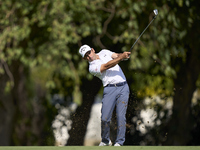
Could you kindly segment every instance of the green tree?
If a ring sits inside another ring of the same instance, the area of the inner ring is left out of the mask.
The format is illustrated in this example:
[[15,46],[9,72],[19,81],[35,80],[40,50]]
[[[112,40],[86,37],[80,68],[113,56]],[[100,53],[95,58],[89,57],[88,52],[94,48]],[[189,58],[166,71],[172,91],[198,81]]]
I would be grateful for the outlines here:
[[[171,53],[174,53],[171,58],[171,65],[176,72],[176,76],[174,80],[174,86],[175,90],[173,98],[173,112],[172,117],[168,125],[168,134],[169,138],[167,138],[166,144],[173,145],[187,145],[192,140],[196,140],[194,139],[198,137],[192,137],[191,132],[195,127],[196,129],[197,120],[194,120],[195,113],[192,114],[192,99],[194,91],[197,89],[197,82],[200,72],[200,66],[198,65],[200,62],[200,54],[199,50],[198,50],[200,46],[199,41],[200,40],[199,35],[200,31],[198,27],[200,24],[200,20],[199,16],[200,12],[198,8],[196,7],[199,3],[196,1],[190,0],[192,1],[186,1],[176,2],[169,4],[169,11],[172,18],[172,27],[169,27],[174,35],[168,44],[170,47]],[[177,51],[173,50],[176,49]]]
[[[47,137],[51,132],[44,133],[43,131],[53,131],[48,129],[50,126],[56,112],[50,103],[51,95],[56,94],[73,97],[73,101],[80,105],[82,102],[82,94],[80,90],[81,78],[91,79],[92,75],[87,75],[86,62],[80,61],[80,57],[77,52],[81,42],[82,38],[86,38],[101,31],[100,22],[96,21],[97,15],[91,13],[96,3],[92,1],[90,11],[85,11],[88,1],[72,1],[68,0],[46,1],[14,1],[5,0],[1,5],[1,13],[0,20],[1,24],[0,47],[0,54],[1,66],[0,70],[1,76],[1,111],[3,112],[1,116],[2,120],[5,120],[5,124],[0,125],[6,129],[1,131],[5,136],[0,145],[52,145],[53,137],[49,138],[49,143]],[[46,118],[40,126],[36,126],[43,116]],[[89,118],[89,110],[86,115],[85,128]],[[93,97],[87,109],[90,110],[92,103]],[[41,141],[43,136],[47,138],[46,142]],[[10,111],[4,108],[14,107]]]
[[[192,100],[193,94],[200,85],[197,85],[200,71],[199,70],[200,57],[199,46],[199,36],[198,38],[199,31],[198,27],[200,22],[199,15],[199,9],[197,8],[198,2],[193,0],[183,1],[177,1],[169,1],[155,2],[159,11],[159,14],[153,26],[150,27],[150,33],[143,37],[149,41],[143,42],[144,48],[141,46],[136,53],[134,59],[135,64],[134,68],[138,67],[141,71],[134,75],[135,82],[134,89],[138,90],[139,96],[157,94],[166,101],[166,97],[171,96],[173,97],[173,113],[169,120],[167,117],[167,112],[164,110],[165,114],[162,120],[162,124],[155,127],[152,133],[152,139],[148,139],[146,135],[147,143],[152,144],[181,145],[188,145],[192,143],[197,146],[199,143],[190,141],[196,141],[198,137],[191,134],[193,132],[198,131],[199,123],[197,115],[199,110],[192,110]],[[151,6],[150,1],[145,6]],[[148,48],[148,54],[144,52]],[[162,108],[158,108],[158,113]],[[158,114],[157,119],[161,119]],[[146,58],[147,54],[150,56]],[[141,59],[138,62],[137,59]]]

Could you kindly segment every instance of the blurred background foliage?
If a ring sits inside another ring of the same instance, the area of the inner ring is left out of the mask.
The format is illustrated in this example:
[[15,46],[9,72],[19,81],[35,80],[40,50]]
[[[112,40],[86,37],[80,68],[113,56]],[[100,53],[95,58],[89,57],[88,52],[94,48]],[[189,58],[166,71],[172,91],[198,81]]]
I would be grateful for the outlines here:
[[[135,46],[133,50],[129,61],[121,62],[120,64],[127,78],[131,91],[127,121],[130,125],[127,134],[127,145],[132,145],[144,143],[148,145],[199,145],[199,143],[200,121],[199,116],[200,110],[199,99],[193,107],[192,102],[193,93],[199,88],[200,84],[199,74],[200,70],[199,34],[200,18],[199,2],[194,0],[165,0],[161,1],[133,0],[40,0],[0,0],[0,113],[0,117],[2,121],[0,125],[0,145],[54,145],[54,139],[51,124],[58,111],[52,103],[52,99],[53,95],[58,94],[64,97],[65,106],[73,102],[79,106],[73,121],[77,120],[76,125],[73,129],[70,138],[76,137],[80,134],[78,128],[85,128],[82,132],[79,140],[72,142],[72,144],[82,145],[92,103],[96,94],[102,91],[99,82],[88,73],[88,64],[81,57],[78,53],[79,47],[83,44],[87,44],[94,48],[98,53],[103,47],[118,53],[129,50],[133,43],[153,17],[152,9],[158,9],[159,14],[155,20]],[[157,113],[164,112],[161,118],[158,114],[156,119],[161,120],[161,124],[157,125],[146,134],[141,136],[139,132],[134,130],[135,124],[131,121],[134,116],[138,117],[138,111],[146,108],[143,99],[147,97],[151,98],[151,105],[155,105]],[[173,114],[169,115],[164,105],[156,104],[154,100],[154,96],[159,96],[165,105],[169,99],[173,99]],[[85,118],[83,123],[79,118]],[[85,117],[81,116],[84,112]]]

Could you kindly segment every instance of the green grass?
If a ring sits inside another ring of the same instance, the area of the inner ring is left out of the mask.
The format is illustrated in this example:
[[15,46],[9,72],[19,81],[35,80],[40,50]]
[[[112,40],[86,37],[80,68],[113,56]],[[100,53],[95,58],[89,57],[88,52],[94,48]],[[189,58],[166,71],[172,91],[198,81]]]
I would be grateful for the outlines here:
[[66,146],[62,147],[52,146],[0,146],[0,150],[106,150],[117,150],[115,149],[124,150],[200,150],[200,146],[128,146],[116,147],[112,146],[108,147],[90,146]]

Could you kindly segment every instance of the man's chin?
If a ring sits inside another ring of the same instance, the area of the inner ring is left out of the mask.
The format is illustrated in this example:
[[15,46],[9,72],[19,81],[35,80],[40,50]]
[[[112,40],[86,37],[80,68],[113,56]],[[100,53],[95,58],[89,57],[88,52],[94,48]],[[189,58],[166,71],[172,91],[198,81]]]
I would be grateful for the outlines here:
[[91,58],[89,60],[90,62],[94,60],[95,59]]

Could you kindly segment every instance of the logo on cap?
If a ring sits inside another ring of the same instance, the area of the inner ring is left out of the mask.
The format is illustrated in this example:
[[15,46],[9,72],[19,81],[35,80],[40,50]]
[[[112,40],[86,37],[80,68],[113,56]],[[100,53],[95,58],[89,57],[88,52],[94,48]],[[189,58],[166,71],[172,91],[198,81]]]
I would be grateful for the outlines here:
[[81,50],[81,52],[85,51],[86,47],[83,47]]

